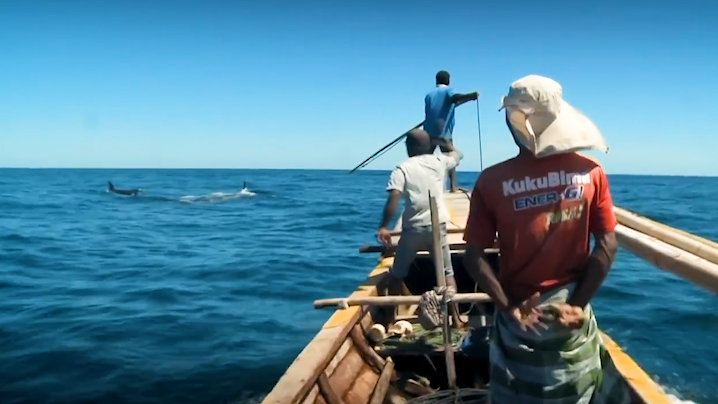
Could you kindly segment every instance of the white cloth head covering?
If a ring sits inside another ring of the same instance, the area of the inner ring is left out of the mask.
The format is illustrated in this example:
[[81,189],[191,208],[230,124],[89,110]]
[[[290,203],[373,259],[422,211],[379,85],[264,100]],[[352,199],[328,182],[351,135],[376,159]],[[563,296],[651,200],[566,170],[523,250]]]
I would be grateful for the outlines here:
[[599,150],[607,153],[609,148],[599,130],[591,120],[562,99],[562,86],[552,79],[536,75],[529,75],[512,83],[508,94],[502,98],[502,105],[501,109],[506,108],[510,124],[513,128],[518,141],[537,157],[544,157],[556,154],[567,153],[582,150]]

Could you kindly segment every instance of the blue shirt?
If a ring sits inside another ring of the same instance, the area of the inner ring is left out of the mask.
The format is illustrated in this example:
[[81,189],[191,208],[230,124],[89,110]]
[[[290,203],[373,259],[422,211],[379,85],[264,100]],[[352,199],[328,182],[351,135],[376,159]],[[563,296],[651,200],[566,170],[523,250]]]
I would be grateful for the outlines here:
[[445,85],[438,85],[434,90],[428,93],[425,97],[425,121],[423,126],[425,131],[432,137],[446,137],[451,138],[453,132],[454,122],[454,104],[451,100],[455,93],[453,89]]

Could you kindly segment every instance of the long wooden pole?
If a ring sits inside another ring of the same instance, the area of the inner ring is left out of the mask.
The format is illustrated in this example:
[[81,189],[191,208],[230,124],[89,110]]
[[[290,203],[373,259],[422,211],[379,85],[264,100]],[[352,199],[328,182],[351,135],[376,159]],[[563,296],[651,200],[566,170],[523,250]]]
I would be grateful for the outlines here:
[[[314,300],[314,308],[336,307],[345,304],[348,306],[397,306],[418,304],[422,296],[414,295],[403,295],[401,296],[370,296],[351,298],[334,298]],[[484,293],[457,293],[451,300],[456,303],[482,303],[491,301],[490,296]]]
[[684,234],[678,230],[651,220],[634,213],[618,207],[614,207],[614,213],[619,223],[623,225],[660,240],[718,265],[718,245],[694,235],[690,234]]
[[[447,286],[442,245],[442,237],[436,197],[429,192],[430,212],[431,216],[433,241],[432,243],[434,263],[438,288],[444,288]],[[449,312],[446,300],[441,298],[441,308],[443,320],[443,328],[444,346],[448,384],[450,389],[455,390],[457,386],[456,383],[456,372],[453,348],[451,342],[451,328],[449,324]]]
[[381,153],[397,144],[399,142],[405,137],[407,136],[409,132],[413,130],[418,128],[423,125],[424,121],[416,125],[412,128],[393,140],[393,141],[389,143],[370,156],[350,171],[349,174],[353,173],[359,169],[364,167],[370,163],[372,159],[373,159]]
[[615,233],[620,246],[657,267],[675,274],[686,279],[711,292],[718,295],[718,265],[653,237],[620,224],[615,228]]

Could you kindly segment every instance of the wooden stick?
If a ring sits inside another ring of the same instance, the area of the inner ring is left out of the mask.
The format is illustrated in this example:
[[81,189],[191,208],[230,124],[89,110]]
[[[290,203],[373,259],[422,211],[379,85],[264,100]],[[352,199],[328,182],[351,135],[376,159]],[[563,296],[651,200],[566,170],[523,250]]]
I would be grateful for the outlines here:
[[351,338],[355,348],[366,363],[373,367],[377,372],[381,372],[387,362],[373,349],[369,345],[360,326],[356,325],[349,334]]
[[718,295],[718,265],[655,238],[619,224],[615,231],[618,242],[622,247],[659,268],[671,272],[692,282]]
[[[450,228],[448,229],[447,230],[447,234],[459,234],[464,233],[465,229],[463,228]],[[394,230],[396,231],[391,231],[390,234],[392,236],[399,236],[403,233],[402,232],[401,230]]]
[[331,386],[327,376],[323,371],[318,379],[319,389],[327,404],[343,404],[343,402],[336,394]]
[[394,369],[394,363],[390,356],[386,361],[385,365],[381,372],[380,376],[373,392],[369,404],[382,404],[386,396],[390,383],[391,377],[393,373]]
[[[433,241],[432,245],[434,254],[433,253],[438,288],[446,287],[446,281],[442,243],[442,238],[436,197],[429,192],[430,212],[431,216]],[[453,349],[451,345],[451,328],[449,325],[449,312],[447,303],[442,297],[441,306],[443,321],[443,332],[445,352],[446,367],[449,389],[456,390],[456,373]]]
[[[420,302],[421,296],[417,295],[403,296],[371,296],[351,298],[334,298],[314,300],[314,308],[336,307],[345,303],[349,306],[395,306],[417,304]],[[491,300],[490,296],[484,293],[457,293],[452,297],[452,301],[457,303],[490,302]]]
[[[368,245],[364,245],[359,248],[359,253],[393,253],[396,248],[396,245],[388,246]],[[451,251],[462,251],[466,250],[466,243],[453,243],[449,245]],[[488,248],[484,250],[485,254],[494,254],[499,252],[499,249],[495,248]],[[418,252],[427,252],[427,250],[421,250]]]
[[619,222],[623,225],[667,243],[718,265],[718,248],[712,246],[709,240],[702,239],[694,235],[681,234],[678,230],[662,224],[655,222],[629,211],[620,208],[614,207],[614,213]]

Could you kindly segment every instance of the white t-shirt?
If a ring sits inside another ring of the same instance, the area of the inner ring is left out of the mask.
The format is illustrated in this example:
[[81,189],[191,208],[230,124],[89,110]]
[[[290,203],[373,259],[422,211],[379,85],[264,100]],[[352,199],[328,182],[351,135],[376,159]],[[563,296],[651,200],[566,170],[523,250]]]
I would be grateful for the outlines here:
[[442,198],[447,171],[457,166],[463,156],[457,152],[452,152],[446,155],[427,154],[411,157],[399,165],[392,173],[388,182],[387,191],[397,190],[402,193],[404,201],[404,210],[402,218],[402,227],[406,229],[419,226],[431,226],[431,219],[429,197],[429,190],[432,195],[437,197],[437,201],[440,223],[447,223],[451,219]]

